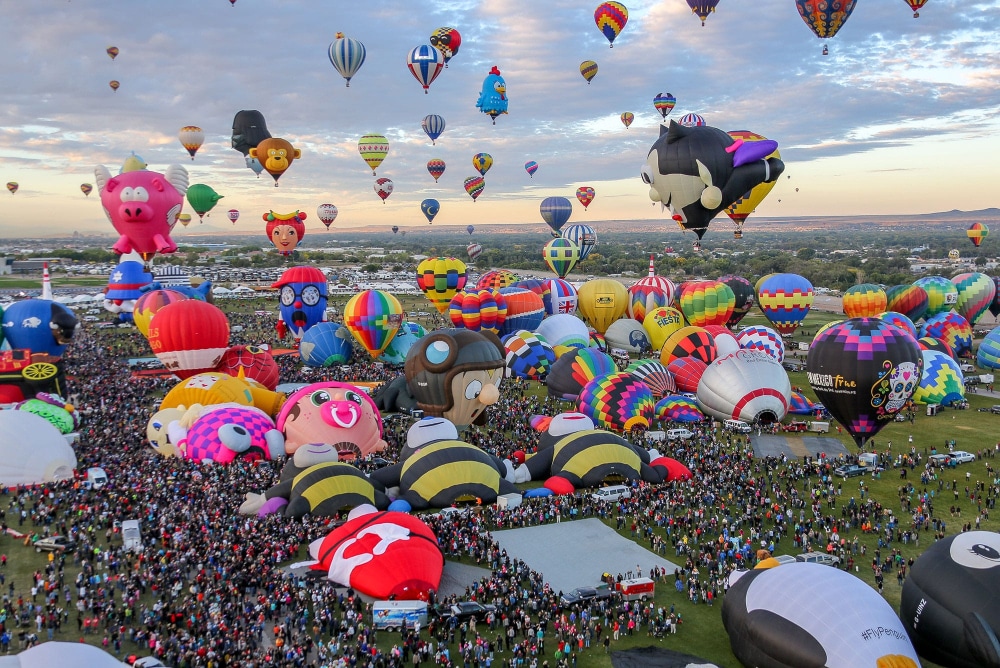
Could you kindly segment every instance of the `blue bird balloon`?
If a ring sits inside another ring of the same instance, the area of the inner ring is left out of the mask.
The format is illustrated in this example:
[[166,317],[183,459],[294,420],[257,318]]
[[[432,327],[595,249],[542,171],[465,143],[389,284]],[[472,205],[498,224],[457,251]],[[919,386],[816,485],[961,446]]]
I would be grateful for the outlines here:
[[480,111],[489,115],[493,120],[494,126],[497,116],[508,113],[508,99],[506,91],[506,84],[497,66],[493,66],[484,81],[483,86],[476,104]]

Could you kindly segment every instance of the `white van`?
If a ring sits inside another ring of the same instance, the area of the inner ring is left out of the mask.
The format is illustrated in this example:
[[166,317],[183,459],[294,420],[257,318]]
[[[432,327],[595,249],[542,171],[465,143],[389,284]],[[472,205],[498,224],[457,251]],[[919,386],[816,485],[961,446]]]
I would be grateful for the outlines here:
[[86,477],[82,484],[84,488],[89,489],[98,490],[104,487],[108,482],[108,478],[106,473],[101,467],[92,467],[87,469]]
[[686,440],[690,438],[694,435],[693,432],[685,428],[674,428],[676,429],[671,429],[666,432],[666,438],[669,440]]
[[591,495],[592,500],[599,502],[603,501],[608,502],[616,502],[623,498],[631,498],[631,493],[630,488],[624,485],[614,485],[596,489]]
[[395,631],[405,628],[414,628],[418,622],[422,628],[427,626],[427,603],[422,601],[393,601],[374,601],[372,610],[374,627],[379,630]]
[[126,520],[121,523],[121,530],[124,548],[127,551],[141,551],[143,546],[141,536],[141,525],[139,520]]
[[724,421],[724,430],[737,433],[751,433],[752,429],[750,425],[745,421],[733,419],[728,419]]

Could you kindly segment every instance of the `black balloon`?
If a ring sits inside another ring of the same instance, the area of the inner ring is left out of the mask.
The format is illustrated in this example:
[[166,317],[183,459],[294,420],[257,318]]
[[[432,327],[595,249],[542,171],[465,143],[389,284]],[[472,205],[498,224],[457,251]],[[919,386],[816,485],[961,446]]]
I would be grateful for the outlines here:
[[836,323],[817,334],[809,350],[807,361],[808,380],[820,401],[854,438],[859,448],[894,418],[910,398],[920,382],[923,360],[919,346],[910,334],[879,319],[871,318],[856,318]]
[[259,143],[265,139],[271,138],[263,114],[256,110],[240,110],[234,117],[232,129],[232,148],[241,152],[245,156],[249,155],[250,148],[256,148]]

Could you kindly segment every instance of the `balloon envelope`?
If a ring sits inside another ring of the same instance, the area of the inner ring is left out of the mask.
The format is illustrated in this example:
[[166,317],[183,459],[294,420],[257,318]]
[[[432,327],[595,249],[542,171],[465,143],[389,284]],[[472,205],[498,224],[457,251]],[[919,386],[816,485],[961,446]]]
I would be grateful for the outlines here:
[[147,339],[153,352],[166,368],[182,379],[207,371],[215,369],[229,345],[229,322],[224,312],[214,305],[195,299],[188,299],[165,305],[156,312],[150,321]]
[[328,367],[339,365],[349,364],[353,356],[352,335],[344,325],[332,322],[320,322],[306,330],[299,343],[299,355],[304,365],[312,367]]
[[765,316],[771,323],[775,330],[782,334],[791,334],[797,329],[808,313],[813,302],[814,296],[812,284],[801,275],[785,273],[771,276],[762,282],[758,290],[758,303]]
[[592,279],[583,284],[578,291],[578,308],[581,314],[597,332],[603,334],[613,322],[624,315],[628,304],[628,294],[624,285],[617,280],[609,279]]
[[355,338],[373,358],[377,358],[387,347],[398,330],[403,320],[403,309],[399,302],[392,294],[379,290],[365,290],[352,297],[347,303],[343,310],[344,324]]
[[572,214],[572,204],[566,197],[549,197],[544,199],[540,205],[540,213],[542,218],[553,231],[558,233],[566,222],[567,222]]
[[567,238],[559,237],[550,240],[543,246],[542,256],[549,268],[560,278],[564,278],[576,265],[580,258],[581,250],[574,242]]

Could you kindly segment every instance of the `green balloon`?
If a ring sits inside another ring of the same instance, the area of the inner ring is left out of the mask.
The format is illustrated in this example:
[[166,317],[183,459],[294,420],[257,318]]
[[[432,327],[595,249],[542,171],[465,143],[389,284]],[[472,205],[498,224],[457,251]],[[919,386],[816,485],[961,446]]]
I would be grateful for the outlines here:
[[192,184],[187,191],[187,199],[190,205],[199,216],[201,218],[212,209],[223,196],[214,191],[210,186],[203,184]]

